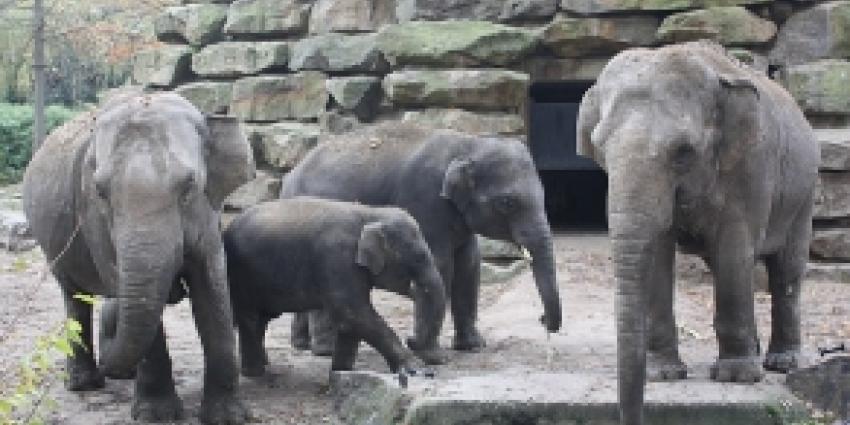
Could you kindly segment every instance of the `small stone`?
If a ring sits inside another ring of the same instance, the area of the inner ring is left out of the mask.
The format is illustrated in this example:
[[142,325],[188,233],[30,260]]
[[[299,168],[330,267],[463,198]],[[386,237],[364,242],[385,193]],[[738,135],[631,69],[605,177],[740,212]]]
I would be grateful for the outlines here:
[[811,254],[814,259],[829,261],[839,261],[843,262],[850,261],[850,232],[846,229],[815,229],[813,233],[810,249]]
[[493,239],[486,238],[482,236],[476,236],[478,243],[480,253],[482,259],[502,260],[515,260],[528,258],[517,244]]
[[331,96],[343,110],[353,112],[356,117],[361,121],[371,121],[377,113],[382,97],[381,81],[378,77],[360,76],[327,79],[326,85],[327,89]]
[[319,70],[329,72],[342,72],[383,73],[388,69],[388,65],[383,55],[377,48],[376,35],[372,34],[360,35],[325,34],[302,39],[293,45],[290,63],[290,70]]
[[231,100],[232,92],[232,83],[226,82],[196,82],[179,86],[175,92],[188,100],[203,113],[208,114],[226,114]]
[[309,71],[305,71],[294,74],[275,76],[260,76],[241,78],[234,83],[232,99],[229,112],[243,121],[266,122],[290,119],[304,120],[317,119],[325,110],[329,98],[325,85],[325,76],[321,72]]
[[282,122],[277,124],[258,126],[249,126],[246,130],[248,139],[253,147],[257,157],[261,163],[280,171],[287,171],[292,169],[318,142],[321,131],[318,125],[293,122]]
[[816,129],[815,134],[821,149],[821,163],[820,167],[822,170],[839,171],[850,171],[850,128],[838,128],[834,129]]
[[825,58],[850,58],[850,1],[823,2],[801,10],[792,15],[780,28],[775,44],[769,55],[772,63],[785,66],[797,65]]
[[311,13],[309,28],[310,33],[316,34],[332,32],[364,32],[375,31],[383,25],[397,22],[396,15],[396,0],[316,0]]
[[819,114],[833,114],[846,115],[850,114],[850,62],[842,60],[826,59],[802,65],[791,66],[784,73],[784,85],[806,113]]
[[483,135],[520,135],[525,133],[525,123],[521,116],[515,114],[493,113],[478,113],[460,109],[429,109],[405,112],[402,117],[402,122],[412,122],[427,128],[440,129],[445,128],[468,134]]
[[266,171],[257,171],[256,178],[239,187],[226,198],[224,204],[225,211],[240,211],[262,202],[273,200],[278,198],[281,185],[280,177]]
[[192,51],[190,47],[181,45],[163,45],[153,49],[146,50],[136,55],[134,60],[133,79],[135,83],[155,87],[172,87],[177,84],[188,79],[191,75],[191,57]]
[[731,7],[716,7],[679,13],[668,16],[659,27],[657,33],[659,40],[666,43],[684,42],[702,39],[712,39],[724,45],[747,45],[762,44],[771,40],[778,30],[773,22],[760,18],[745,8],[738,6]]
[[388,75],[383,82],[388,99],[398,106],[426,107],[430,106],[443,107],[453,107],[477,110],[506,111],[519,111],[524,105],[527,97],[528,83],[528,75],[514,71],[485,69],[460,69],[458,70],[413,70],[399,71]]
[[833,172],[831,173],[820,173],[818,181],[815,188],[814,201],[814,219],[827,219],[845,217],[850,217],[850,173]]
[[222,29],[226,20],[228,7],[220,4],[190,4],[185,6],[168,7],[156,19],[154,23],[155,31],[159,40],[170,42],[186,42],[194,46],[199,46],[222,40]]
[[225,34],[232,35],[237,37],[248,36],[260,36],[265,37],[282,36],[302,34],[306,32],[311,5],[310,1],[298,0],[237,0],[230,7],[224,29]]
[[584,18],[560,17],[546,27],[543,33],[543,44],[560,57],[573,57],[610,55],[631,47],[652,45],[655,41],[655,32],[658,27],[660,20],[653,16],[619,16],[617,17],[596,17]]
[[732,6],[770,3],[774,0],[561,0],[560,8],[566,11],[585,14],[616,13],[630,11],[671,11],[722,6]]
[[524,70],[528,73],[533,82],[554,82],[574,80],[575,81],[591,81],[596,80],[610,59],[609,57],[593,58],[559,58],[535,57],[525,62]]
[[207,46],[193,56],[192,70],[200,76],[217,77],[231,77],[255,74],[265,71],[271,71],[285,68],[289,58],[289,45],[285,42],[224,42]]

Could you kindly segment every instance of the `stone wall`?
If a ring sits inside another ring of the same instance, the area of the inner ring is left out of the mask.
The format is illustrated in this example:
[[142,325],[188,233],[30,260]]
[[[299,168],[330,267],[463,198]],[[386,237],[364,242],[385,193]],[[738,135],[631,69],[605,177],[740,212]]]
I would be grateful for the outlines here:
[[528,85],[541,81],[594,80],[609,58],[623,49],[710,37],[725,45],[738,57],[786,85],[818,129],[818,138],[823,147],[823,169],[817,193],[816,227],[812,256],[821,261],[850,262],[850,90],[850,1],[766,0],[235,0],[184,0],[184,5],[166,9],[156,21],[156,32],[165,45],[137,56],[135,80],[156,89],[175,89],[207,113],[228,113],[243,119],[263,172],[228,200],[228,207],[237,209],[275,196],[281,174],[296,164],[324,133],[339,133],[379,119],[414,120],[438,127],[451,127],[465,132],[525,135]]

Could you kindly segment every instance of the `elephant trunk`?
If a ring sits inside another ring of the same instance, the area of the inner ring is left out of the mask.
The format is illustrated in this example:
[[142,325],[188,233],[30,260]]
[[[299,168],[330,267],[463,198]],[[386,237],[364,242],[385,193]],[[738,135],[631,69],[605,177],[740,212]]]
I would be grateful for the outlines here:
[[427,263],[416,274],[412,291],[415,312],[414,339],[413,344],[417,350],[437,349],[438,345],[438,339],[446,311],[446,294],[442,279],[429,254]]
[[616,297],[618,358],[618,390],[621,424],[638,425],[643,423],[644,388],[646,376],[646,306],[645,293],[648,289],[649,272],[662,235],[671,225],[673,196],[667,191],[662,174],[651,175],[653,167],[649,164],[636,164],[629,162],[609,169],[609,223],[611,239],[611,249],[617,290]]
[[560,296],[557,282],[551,230],[545,215],[542,213],[528,220],[521,220],[522,225],[515,229],[513,239],[528,250],[532,258],[532,270],[538,292],[544,308],[544,314],[541,320],[549,332],[556,332],[560,329],[562,316]]
[[113,329],[104,329],[100,350],[101,367],[104,374],[117,377],[128,376],[147,353],[156,335],[160,330],[163,310],[175,277],[182,264],[182,238],[175,238],[172,233],[158,229],[151,231],[142,231],[134,230],[118,233],[115,239],[116,245],[119,286],[118,290],[117,311],[113,314],[117,322],[109,324]]

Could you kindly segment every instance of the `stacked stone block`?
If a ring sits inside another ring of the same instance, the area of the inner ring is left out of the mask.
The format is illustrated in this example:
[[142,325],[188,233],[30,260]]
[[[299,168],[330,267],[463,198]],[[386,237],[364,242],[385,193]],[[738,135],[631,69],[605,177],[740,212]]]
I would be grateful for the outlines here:
[[815,126],[823,151],[822,172],[816,195],[815,237],[811,253],[817,261],[850,263],[850,0],[830,1],[782,0],[235,0],[184,1],[182,5],[165,9],[155,23],[161,46],[137,56],[135,80],[156,89],[174,89],[207,113],[227,113],[243,119],[263,173],[229,200],[228,206],[237,209],[276,195],[278,177],[296,164],[310,148],[320,142],[322,134],[344,132],[378,120],[416,121],[428,126],[453,128],[467,133],[526,135],[528,86],[536,82],[593,81],[611,57],[623,49],[707,38],[721,42],[736,57],[785,84]]

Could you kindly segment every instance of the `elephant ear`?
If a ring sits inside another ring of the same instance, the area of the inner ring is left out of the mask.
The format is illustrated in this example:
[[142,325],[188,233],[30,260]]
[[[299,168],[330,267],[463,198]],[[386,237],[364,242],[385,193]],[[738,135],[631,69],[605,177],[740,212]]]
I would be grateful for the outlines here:
[[235,117],[221,116],[207,116],[206,121],[208,132],[208,139],[206,144],[207,176],[206,192],[211,204],[215,209],[220,210],[225,198],[238,187],[246,183],[255,177],[255,165],[252,150],[242,131],[239,121]]
[[718,109],[719,113],[720,127],[719,153],[718,158],[720,171],[727,171],[733,169],[754,145],[758,143],[760,132],[760,122],[759,93],[757,88],[751,80],[743,78],[734,78],[726,76],[720,76],[720,92]]
[[577,122],[576,139],[576,153],[581,156],[587,157],[593,159],[601,164],[600,158],[596,158],[591,140],[591,135],[600,120],[599,103],[597,89],[597,85],[593,85],[584,95],[580,105]]
[[460,211],[464,211],[472,201],[474,186],[473,169],[474,165],[473,161],[468,159],[453,159],[446,170],[440,195],[442,198],[451,200]]
[[364,225],[357,246],[357,250],[355,262],[359,265],[365,267],[374,275],[378,275],[384,268],[387,254],[386,241],[383,226],[380,222],[374,222]]

